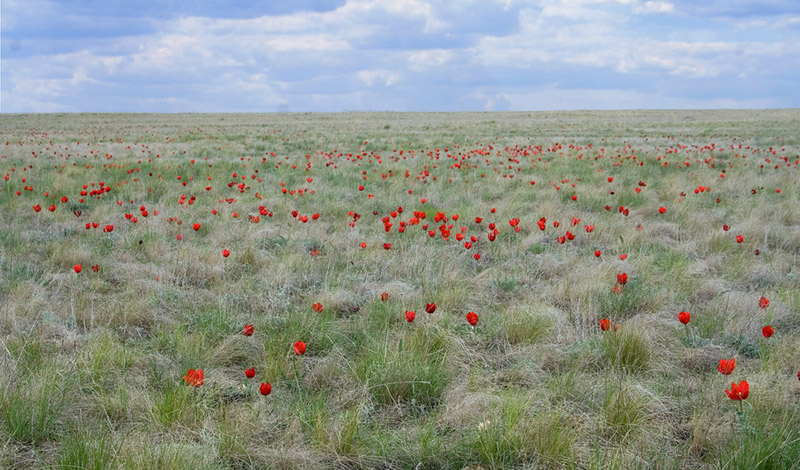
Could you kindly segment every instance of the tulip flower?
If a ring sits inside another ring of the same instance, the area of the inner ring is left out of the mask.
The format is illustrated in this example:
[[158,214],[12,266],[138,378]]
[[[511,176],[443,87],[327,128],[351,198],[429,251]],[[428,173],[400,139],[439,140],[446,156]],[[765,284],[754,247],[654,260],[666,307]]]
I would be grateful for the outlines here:
[[198,388],[203,384],[204,379],[204,375],[202,369],[189,369],[183,379],[188,385]]
[[406,321],[410,323],[414,321],[415,317],[415,311],[411,311],[407,310],[406,309],[405,314]]
[[730,375],[733,371],[735,367],[735,357],[729,360],[725,359],[721,359],[718,368],[719,372],[724,375]]
[[725,391],[729,398],[736,401],[740,401],[746,399],[749,394],[749,386],[748,382],[743,380],[737,386],[736,382],[731,384],[731,389]]

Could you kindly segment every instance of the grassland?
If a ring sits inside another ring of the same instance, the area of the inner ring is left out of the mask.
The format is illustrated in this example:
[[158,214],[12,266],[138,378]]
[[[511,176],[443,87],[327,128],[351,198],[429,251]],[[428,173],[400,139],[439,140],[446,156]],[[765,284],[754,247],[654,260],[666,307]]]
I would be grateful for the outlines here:
[[[512,468],[798,468],[800,460],[800,168],[800,110],[432,114],[114,115],[0,115],[0,202],[0,468],[140,469],[351,468],[479,469]],[[746,400],[730,400],[724,391],[744,379],[751,389]],[[182,380],[189,369],[203,369],[204,384],[194,388]],[[720,359],[737,359],[732,375],[717,372]],[[676,319],[682,310],[692,314],[687,326]],[[305,355],[294,354],[296,341],[306,342]],[[258,393],[261,382],[272,384],[268,397]],[[474,328],[466,320],[468,311],[479,315]],[[767,339],[761,329],[768,324],[776,331]]]

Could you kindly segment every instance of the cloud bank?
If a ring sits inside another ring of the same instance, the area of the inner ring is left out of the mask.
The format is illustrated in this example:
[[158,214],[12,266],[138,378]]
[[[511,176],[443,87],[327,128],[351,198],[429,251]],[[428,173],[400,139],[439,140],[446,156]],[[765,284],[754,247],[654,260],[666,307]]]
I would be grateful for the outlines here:
[[146,7],[122,1],[91,1],[3,0],[2,5],[2,112],[238,112],[375,110],[424,111],[665,108],[757,108],[800,107],[800,60],[800,9],[794,1],[588,0],[366,0],[270,2],[244,1],[146,2]]

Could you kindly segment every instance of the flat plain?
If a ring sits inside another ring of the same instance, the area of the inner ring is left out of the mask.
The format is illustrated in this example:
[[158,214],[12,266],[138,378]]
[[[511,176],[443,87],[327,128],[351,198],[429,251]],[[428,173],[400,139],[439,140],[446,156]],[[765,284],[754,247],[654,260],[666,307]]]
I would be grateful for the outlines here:
[[798,468],[800,462],[800,110],[686,111],[595,112],[132,115],[118,114],[0,115],[0,467],[93,469],[396,468],[434,469],[557,468]]

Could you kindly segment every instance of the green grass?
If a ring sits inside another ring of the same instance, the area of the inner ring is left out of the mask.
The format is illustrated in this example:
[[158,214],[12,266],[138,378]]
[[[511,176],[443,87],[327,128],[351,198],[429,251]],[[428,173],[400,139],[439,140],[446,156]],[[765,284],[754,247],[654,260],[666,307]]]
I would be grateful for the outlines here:
[[[0,128],[8,145],[0,153],[0,438],[1,468],[243,469],[256,468],[439,468],[443,469],[602,468],[793,468],[798,460],[800,337],[796,226],[800,221],[797,110],[697,111],[562,112],[558,113],[179,115],[0,115]],[[724,394],[725,387],[742,380],[750,382],[750,395],[741,407]],[[204,369],[204,385],[191,388],[182,380],[188,369]],[[80,196],[83,185],[95,190],[101,181],[112,190],[98,197]],[[733,375],[719,375],[718,360],[736,357]],[[689,335],[675,316],[690,311]],[[623,271],[629,278],[620,293],[612,290]],[[777,149],[772,164],[760,169],[769,148]],[[776,328],[772,339],[760,335],[766,323]],[[303,356],[292,351],[297,340],[308,344]],[[478,313],[477,326],[467,324],[466,312]],[[272,385],[270,396],[259,395],[262,381]],[[768,310],[757,307],[762,294],[771,300]],[[610,319],[611,331],[600,331],[602,318]],[[497,238],[489,242],[490,223],[496,224]],[[437,212],[447,213],[447,222],[433,222]],[[255,326],[252,337],[241,334],[248,323]],[[405,310],[417,312],[413,323],[406,322]],[[451,232],[447,241],[439,233],[444,223]],[[428,215],[412,225],[415,210]],[[569,229],[575,240],[557,242]],[[519,217],[519,233],[508,223]],[[386,233],[382,217],[394,224]],[[712,191],[694,194],[701,184]]]

